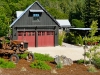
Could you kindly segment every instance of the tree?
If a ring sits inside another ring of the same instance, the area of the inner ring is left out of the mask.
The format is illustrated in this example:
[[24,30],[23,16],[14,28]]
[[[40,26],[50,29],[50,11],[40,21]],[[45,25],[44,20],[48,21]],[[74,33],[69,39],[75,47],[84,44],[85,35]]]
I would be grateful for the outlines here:
[[[93,20],[98,20],[98,19],[100,16],[100,10],[98,12],[98,9],[100,9],[100,4],[100,0],[85,0],[84,11],[83,9],[84,16],[83,14],[83,19],[85,23],[85,27],[90,27],[91,24]],[[99,27],[100,27],[100,26],[99,25]]]
[[5,36],[8,34],[9,30],[9,25],[5,23],[9,21],[6,21],[9,19],[4,16],[0,16],[0,37]]
[[97,21],[92,21],[92,23],[90,27],[92,29],[88,32],[90,32],[88,36],[86,36],[83,38],[86,44],[89,42],[90,42],[90,47],[88,51],[88,52],[85,53],[85,55],[89,58],[89,62],[91,65],[91,60],[93,59],[95,54],[96,54],[96,51],[99,47],[100,46],[95,43],[100,41],[100,37],[99,36],[95,36],[95,34],[98,30],[98,28],[97,23],[98,25]]
[[76,28],[80,27],[78,28],[84,28],[84,22],[81,20],[76,19],[72,19],[72,25],[76,27]]

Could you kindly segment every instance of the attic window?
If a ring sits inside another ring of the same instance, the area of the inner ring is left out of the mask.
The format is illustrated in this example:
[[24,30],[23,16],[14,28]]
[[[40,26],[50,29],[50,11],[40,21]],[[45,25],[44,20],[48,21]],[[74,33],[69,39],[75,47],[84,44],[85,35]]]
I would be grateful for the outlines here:
[[39,22],[40,15],[38,13],[34,13],[33,16],[33,20],[38,20]]

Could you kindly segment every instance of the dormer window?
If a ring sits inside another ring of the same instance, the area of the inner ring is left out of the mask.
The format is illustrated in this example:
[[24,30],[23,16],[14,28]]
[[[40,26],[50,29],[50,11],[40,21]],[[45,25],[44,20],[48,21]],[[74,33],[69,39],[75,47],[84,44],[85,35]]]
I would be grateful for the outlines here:
[[44,11],[42,10],[38,10],[30,9],[30,14],[33,18],[34,21],[40,21],[40,18],[42,14]]
[[33,20],[35,20],[39,21],[40,15],[37,13],[33,13]]

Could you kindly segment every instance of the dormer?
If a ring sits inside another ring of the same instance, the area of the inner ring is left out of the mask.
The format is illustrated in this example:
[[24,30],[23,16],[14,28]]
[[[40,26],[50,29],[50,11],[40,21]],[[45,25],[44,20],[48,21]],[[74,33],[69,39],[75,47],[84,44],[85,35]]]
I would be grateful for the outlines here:
[[44,11],[42,10],[37,10],[31,9],[30,8],[29,13],[33,18],[33,21],[40,21],[40,18],[42,14]]

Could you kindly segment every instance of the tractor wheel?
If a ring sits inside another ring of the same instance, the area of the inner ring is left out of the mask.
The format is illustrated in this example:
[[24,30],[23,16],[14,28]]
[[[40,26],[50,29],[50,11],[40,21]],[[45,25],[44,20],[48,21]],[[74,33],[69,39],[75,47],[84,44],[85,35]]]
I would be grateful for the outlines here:
[[19,59],[18,55],[17,54],[13,54],[12,56],[11,54],[10,61],[11,61],[15,63],[18,63]]
[[32,62],[34,59],[34,55],[31,53],[29,53],[26,59],[27,59],[28,62]]

